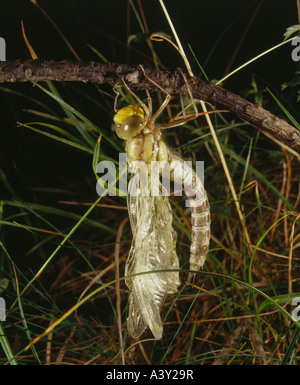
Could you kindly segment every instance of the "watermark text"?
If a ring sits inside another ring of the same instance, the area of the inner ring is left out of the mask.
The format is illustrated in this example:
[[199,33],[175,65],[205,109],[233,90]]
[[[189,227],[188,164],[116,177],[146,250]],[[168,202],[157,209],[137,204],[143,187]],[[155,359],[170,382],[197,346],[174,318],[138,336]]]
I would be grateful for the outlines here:
[[292,305],[295,306],[295,307],[292,312],[292,318],[296,321],[298,322],[300,319],[300,297],[294,297],[292,301]]
[[[157,196],[161,194],[164,196],[170,196],[170,183],[173,182],[173,186],[174,196],[187,196],[186,207],[190,207],[195,204],[203,197],[204,189],[204,161],[195,161],[195,171],[193,170],[191,161],[186,161],[174,159],[169,162],[164,162],[154,161],[147,163],[143,161],[132,161],[127,169],[127,153],[119,153],[119,170],[112,161],[102,161],[98,163],[96,171],[99,177],[96,186],[96,190],[99,196],[127,196],[128,192],[132,196]],[[127,177],[128,172],[135,175],[127,187]]]
[[4,299],[5,298],[0,297],[0,321],[5,321],[6,319],[6,303]]
[[0,61],[6,61],[6,43],[4,38],[0,37]]
[[291,46],[296,46],[292,51],[291,56],[293,61],[298,62],[300,59],[300,37],[297,37],[293,39],[291,43],[293,45]]

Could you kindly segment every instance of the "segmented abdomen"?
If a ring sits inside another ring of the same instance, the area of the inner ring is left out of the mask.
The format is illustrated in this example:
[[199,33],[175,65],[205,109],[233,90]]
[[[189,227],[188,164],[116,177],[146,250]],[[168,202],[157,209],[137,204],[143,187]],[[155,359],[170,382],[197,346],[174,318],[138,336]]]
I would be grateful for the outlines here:
[[198,271],[201,267],[202,268],[209,250],[210,234],[210,226],[211,222],[210,213],[210,207],[206,192],[199,177],[189,165],[185,162],[182,159],[179,155],[170,152],[170,168],[173,174],[172,179],[176,181],[181,179],[185,194],[189,200],[189,205],[191,208],[191,221],[192,229],[191,233],[190,260],[190,269]]
[[196,207],[191,207],[191,214],[192,234],[191,232],[192,239],[190,249],[190,266],[191,270],[198,270],[203,267],[205,261],[209,250],[210,234],[210,226],[211,222],[210,215],[210,208],[208,200],[206,193],[205,193],[202,199],[198,201],[199,205]]

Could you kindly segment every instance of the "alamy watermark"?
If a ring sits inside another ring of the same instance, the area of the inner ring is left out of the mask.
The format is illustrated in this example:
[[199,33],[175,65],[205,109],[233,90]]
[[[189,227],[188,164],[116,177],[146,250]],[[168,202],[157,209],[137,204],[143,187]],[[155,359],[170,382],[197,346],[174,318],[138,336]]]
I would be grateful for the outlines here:
[[[203,195],[204,175],[204,161],[196,161],[194,172],[192,168],[192,162],[173,159],[171,162],[165,162],[153,161],[149,163],[141,161],[136,161],[131,163],[131,167],[127,168],[127,153],[119,153],[119,171],[112,161],[102,161],[98,163],[96,171],[98,175],[103,174],[98,180],[96,186],[96,190],[99,196],[127,196],[129,190],[131,196],[137,196],[138,194],[156,196],[160,195],[160,183],[163,187],[161,195],[170,196],[170,185],[172,181],[174,187],[173,190],[174,196],[181,196],[185,195],[188,198],[185,203],[186,207],[190,207]],[[127,173],[135,174],[135,177],[131,179],[127,187]],[[117,171],[119,176],[117,182]]]
[[6,319],[6,303],[4,299],[5,298],[0,297],[0,321],[5,321]]
[[293,297],[292,304],[293,306],[297,306],[293,309],[292,314],[292,318],[296,321],[298,322],[300,319],[300,297],[295,297],[294,299]]
[[6,61],[6,43],[4,38],[0,37],[0,61]]
[[300,37],[296,37],[291,41],[292,46],[296,46],[292,51],[291,55],[292,59],[292,60],[296,62],[300,60]]

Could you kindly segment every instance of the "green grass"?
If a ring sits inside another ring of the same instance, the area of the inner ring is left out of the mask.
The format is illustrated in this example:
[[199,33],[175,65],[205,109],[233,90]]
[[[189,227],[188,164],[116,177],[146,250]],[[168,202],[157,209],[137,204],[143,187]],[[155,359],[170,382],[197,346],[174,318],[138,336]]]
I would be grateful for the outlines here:
[[[2,193],[0,204],[0,281],[9,283],[0,290],[7,303],[7,319],[0,323],[0,364],[39,364],[122,364],[122,352],[126,364],[189,364],[210,365],[217,359],[228,365],[246,365],[267,363],[271,365],[299,365],[299,323],[292,318],[292,299],[300,296],[298,251],[299,243],[297,208],[299,164],[295,156],[263,136],[254,128],[233,118],[229,122],[226,115],[212,117],[244,216],[244,227],[240,222],[214,143],[204,117],[165,134],[166,141],[186,158],[205,161],[205,186],[210,200],[212,217],[212,237],[209,255],[203,271],[196,273],[192,284],[187,284],[190,235],[190,213],[181,198],[171,197],[175,229],[178,235],[177,249],[182,269],[180,275],[182,284],[176,294],[168,296],[162,310],[164,333],[162,341],[154,341],[149,329],[141,336],[142,352],[127,334],[126,325],[129,293],[124,281],[124,270],[132,236],[128,221],[121,235],[120,250],[116,253],[116,241],[121,222],[128,216],[125,197],[96,195],[97,165],[100,160],[112,161],[118,166],[118,152],[123,151],[123,144],[111,129],[115,93],[111,90],[96,90],[89,85],[48,83],[33,88],[29,84],[26,94],[7,87],[0,87],[12,107],[21,99],[27,102],[23,112],[23,121],[15,120],[16,150],[30,144],[34,159],[39,158],[44,167],[41,171],[32,163],[32,171],[26,162],[26,179],[22,174],[22,157],[17,150],[12,158],[5,159],[0,176]],[[284,115],[298,127],[296,114],[287,112],[292,101],[282,102],[276,95],[277,113]],[[121,89],[118,107],[132,103],[131,96]],[[275,95],[255,90],[263,104],[271,101]],[[175,96],[172,100],[172,116],[180,112],[180,102]],[[43,151],[47,159],[53,157],[58,168],[53,170],[43,158]],[[117,294],[121,304],[121,331],[118,326]],[[134,8],[139,24],[143,26],[142,9]],[[204,71],[195,49],[190,47],[200,71]],[[162,96],[153,94],[154,106],[159,105]],[[101,58],[109,59],[93,46],[92,50]],[[246,230],[252,245],[252,254],[246,242]],[[154,58],[158,58],[152,45],[147,41]],[[120,267],[120,276],[116,276],[116,262]],[[146,101],[146,94],[140,91],[139,96]],[[249,77],[250,88],[253,79]]]

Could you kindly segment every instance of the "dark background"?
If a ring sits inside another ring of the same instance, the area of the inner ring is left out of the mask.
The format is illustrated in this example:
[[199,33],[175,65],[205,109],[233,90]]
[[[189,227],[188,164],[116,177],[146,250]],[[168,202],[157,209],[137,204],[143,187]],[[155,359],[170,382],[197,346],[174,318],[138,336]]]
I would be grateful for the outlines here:
[[[66,235],[79,220],[37,209],[30,211],[30,204],[38,204],[44,207],[57,208],[81,217],[88,208],[80,203],[92,204],[98,197],[96,191],[96,179],[92,169],[92,156],[34,132],[17,124],[44,120],[24,110],[29,109],[44,111],[37,101],[54,110],[53,117],[66,117],[60,106],[33,84],[0,84],[0,220],[24,224],[25,228],[20,229],[0,223],[0,238],[18,269],[20,289],[25,286],[60,243],[63,237],[37,231],[30,232],[29,226],[53,230],[52,225]],[[210,80],[218,79],[264,51],[283,41],[283,35],[288,27],[298,23],[296,0],[164,0],[195,74],[202,75],[189,49],[189,43]],[[91,265],[96,272],[104,270],[115,260],[116,233],[123,219],[128,217],[127,211],[111,209],[113,204],[127,206],[124,198],[102,199],[108,207],[97,207],[89,216],[90,220],[109,226],[112,231],[104,231],[94,226],[82,225],[71,238],[90,264],[86,263],[75,249],[67,243],[59,252],[22,298],[23,305],[30,316],[30,331],[38,334],[73,305],[78,297],[90,282]],[[99,51],[108,61],[153,66],[151,54],[134,13],[127,0],[36,0],[58,26],[83,61],[101,61],[88,45]],[[0,0],[0,36],[6,40],[7,60],[25,60],[31,58],[22,35],[21,20],[24,24],[27,38],[40,59],[54,60],[75,59],[60,35],[42,12],[28,0]],[[228,79],[222,86],[254,102],[254,94],[249,92],[254,77],[264,108],[281,117],[283,113],[267,91],[267,86],[292,115],[299,121],[299,105],[296,88],[288,87],[282,92],[281,85],[292,80],[300,66],[291,59],[292,45],[286,44],[252,63]],[[244,254],[236,213],[223,170],[213,144],[210,154],[205,146],[210,137],[197,142],[201,158],[205,163],[205,175],[209,175],[205,183],[211,205],[212,219],[212,232],[219,240],[229,239],[229,254],[211,241],[212,256],[210,264],[217,260],[222,268],[241,258],[237,264],[228,267],[228,272],[239,279],[245,270],[241,261],[247,265],[247,254],[242,258],[230,241],[229,229],[237,233],[232,235]],[[282,178],[282,163],[287,162],[279,146],[250,125],[242,124],[236,117],[227,114],[228,124],[237,123],[236,127],[220,135],[220,141],[246,160],[252,138],[251,165],[262,173],[279,191],[284,185]],[[111,86],[101,86],[101,90],[111,95],[104,96],[91,84],[71,84],[66,82],[54,84],[63,99],[98,126],[112,135],[113,100],[114,94]],[[116,323],[108,298],[115,298],[115,288],[111,286],[111,295],[100,294],[80,309],[80,316],[88,321],[78,327],[75,342],[101,336],[95,355],[101,350],[102,328],[113,341],[117,339]],[[257,253],[254,262],[263,265],[257,271],[254,282],[277,281],[278,294],[286,294],[287,283],[285,263],[265,254],[257,262]],[[140,0],[150,33],[165,33],[171,36],[171,31],[157,0]],[[214,334],[206,334],[206,324],[195,332],[201,336],[195,352],[208,351],[202,341],[215,340],[217,344],[208,349],[219,349],[226,335],[232,335],[233,327],[229,328],[222,322],[207,325]],[[278,198],[262,182],[259,190],[263,208],[263,232],[273,226],[278,209]],[[257,242],[260,232],[254,190],[242,196],[252,241]],[[172,70],[185,66],[177,51],[168,44],[155,42],[154,47],[163,65]],[[15,280],[11,262],[0,247],[0,275],[11,278],[6,296],[8,309],[16,297]],[[9,317],[11,324],[16,320],[16,327],[6,329],[14,345],[14,352],[19,352],[28,342],[22,330],[18,310]],[[264,244],[265,249],[288,256],[284,240],[286,233],[282,230]],[[245,168],[225,154],[236,191],[240,189]],[[207,309],[218,308],[216,298],[203,296],[191,319],[205,317]],[[278,333],[270,337],[276,327],[270,317],[265,324],[273,326],[266,340],[272,339],[268,351],[282,353],[273,341],[287,331],[280,313]],[[120,275],[124,275],[124,263],[132,238],[128,221],[124,230],[125,241],[122,245],[123,260],[120,265]],[[59,347],[60,339],[66,341],[74,319],[70,316],[70,328],[59,329],[55,337],[55,347]],[[183,126],[178,132],[180,146],[196,136]],[[180,236],[178,245],[180,255],[188,258],[189,240]],[[100,148],[109,156],[118,159],[118,152],[103,141]],[[27,204],[26,211],[7,203],[1,206],[3,200]],[[297,198],[298,183],[293,180],[293,189],[289,197],[294,202]],[[190,300],[179,303],[181,314],[187,314]],[[187,338],[177,340],[174,351],[180,352]],[[105,277],[106,283],[114,279],[114,267]],[[241,303],[237,302],[233,315],[239,317]],[[117,351],[107,349],[108,363]],[[44,322],[40,317],[40,303],[47,316]],[[122,309],[126,309],[127,294],[124,290]],[[131,35],[137,35],[128,49],[127,41]],[[213,272],[223,273],[215,263]],[[74,126],[65,124],[64,128],[75,131]],[[71,201],[74,205],[63,205],[60,201]],[[260,180],[250,173],[249,180]],[[289,339],[285,333],[284,344],[289,344]],[[223,317],[223,313],[217,312],[215,318]],[[133,2],[138,10],[138,0]],[[203,132],[210,132],[205,126]]]
[[[189,49],[189,43],[210,80],[223,78],[226,70],[231,71],[252,58],[282,41],[287,27],[297,23],[297,13],[296,0],[232,1],[214,0],[207,1],[185,0],[165,0],[165,4],[196,75],[202,75]],[[12,188],[19,199],[49,204],[59,198],[50,194],[50,189],[64,189],[67,183],[73,194],[73,199],[92,201],[96,200],[95,179],[92,170],[90,156],[25,129],[17,126],[17,122],[27,123],[38,119],[22,110],[31,108],[40,109],[30,99],[0,90],[0,168],[8,179]],[[151,54],[134,13],[126,0],[97,1],[93,0],[41,0],[37,2],[54,21],[72,45],[82,61],[100,60],[88,45],[94,46],[108,61],[123,63],[153,65]],[[22,35],[21,20],[24,24],[27,38],[40,59],[59,60],[75,58],[46,16],[28,0],[1,1],[0,26],[0,36],[6,40],[7,60],[23,60],[31,58]],[[264,92],[268,86],[293,113],[297,114],[297,108],[295,92],[281,93],[281,83],[290,81],[299,67],[291,58],[292,46],[287,44],[244,68],[226,81],[224,87],[234,92],[240,93],[251,86],[251,77],[255,76],[258,88]],[[69,85],[55,84],[64,99],[103,129],[110,130],[113,111],[108,108],[106,113],[86,101],[80,94],[71,92]],[[171,32],[158,1],[154,0],[143,0],[142,5],[150,33],[163,32],[171,36]],[[168,43],[154,43],[155,49],[164,66],[173,70],[184,65],[178,53]],[[4,84],[5,89],[22,93],[43,102],[61,114],[57,104],[31,84]],[[101,101],[99,94],[93,85],[77,84],[76,88]],[[282,115],[275,102],[269,96],[264,107],[276,114]],[[11,191],[1,183],[1,199],[12,199]],[[243,34],[245,34],[232,65],[228,66]],[[128,50],[127,40],[130,35],[138,35]],[[112,93],[111,87],[102,87],[108,92]],[[117,157],[117,153],[107,151],[109,155]],[[60,199],[71,198],[61,193]],[[41,188],[48,192],[41,194]],[[249,100],[253,101],[252,96],[248,95]]]
[[[218,0],[203,1],[189,0],[166,0],[165,4],[173,21],[175,27],[188,56],[192,60],[187,45],[190,44],[198,59],[202,65],[206,64],[207,75],[211,79],[219,79],[224,75],[224,71],[240,39],[253,15],[257,13],[247,33],[231,69],[232,70],[258,54],[281,42],[286,28],[297,23],[297,13],[296,0],[278,0],[250,1],[232,0],[228,1]],[[140,54],[131,51],[129,55],[126,46],[128,34],[139,34],[140,30],[132,9],[128,12],[127,0],[96,1],[92,0],[83,1],[77,0],[40,0],[38,2],[55,22],[70,42],[82,60],[98,60],[87,44],[92,45],[110,61],[137,63],[145,63],[146,59],[141,54],[151,55],[142,38],[131,46],[142,53]],[[1,1],[0,28],[0,36],[5,38],[7,46],[7,60],[28,59],[30,56],[23,39],[21,29],[21,20],[23,20],[28,39],[40,58],[58,60],[74,58],[57,32],[43,14],[28,0]],[[287,72],[295,70],[295,64],[290,59],[290,47],[286,46],[272,52],[238,73],[227,82],[227,87],[240,89],[248,85],[249,73],[255,73],[267,84],[277,86],[286,80]],[[143,0],[142,4],[150,33],[159,32],[171,33],[158,1],[154,0]],[[164,64],[170,68],[175,68],[183,65],[176,51],[165,44],[156,43],[155,47]],[[206,63],[206,59],[213,49],[210,60]]]

